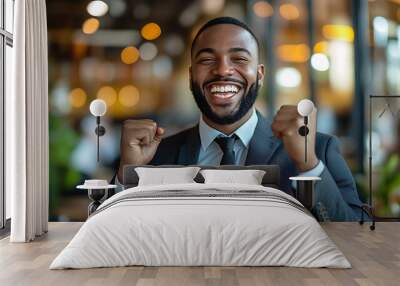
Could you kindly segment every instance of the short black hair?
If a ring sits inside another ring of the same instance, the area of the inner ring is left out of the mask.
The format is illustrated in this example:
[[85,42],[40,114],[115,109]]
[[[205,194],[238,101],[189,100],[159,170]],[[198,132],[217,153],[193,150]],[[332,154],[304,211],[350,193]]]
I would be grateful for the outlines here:
[[212,19],[205,23],[199,30],[194,38],[192,42],[191,49],[191,54],[193,54],[193,49],[196,42],[201,33],[209,27],[221,24],[230,24],[238,26],[244,29],[250,33],[253,37],[255,40],[257,44],[258,54],[259,56],[260,50],[260,46],[257,37],[247,24],[235,18],[231,17],[218,17],[213,19]]

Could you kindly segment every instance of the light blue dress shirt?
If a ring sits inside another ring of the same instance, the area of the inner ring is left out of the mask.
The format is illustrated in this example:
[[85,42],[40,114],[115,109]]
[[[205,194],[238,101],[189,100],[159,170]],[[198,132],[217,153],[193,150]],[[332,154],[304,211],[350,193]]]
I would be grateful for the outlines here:
[[[201,144],[197,165],[219,165],[222,159],[223,153],[220,147],[214,140],[219,136],[226,137],[226,135],[208,125],[201,116],[199,122],[199,132]],[[258,117],[254,108],[250,118],[241,126],[231,134],[229,136],[236,134],[240,140],[236,140],[234,146],[235,161],[236,165],[245,165],[250,141],[255,131],[258,121]],[[324,164],[320,159],[318,165],[312,169],[305,172],[299,173],[299,176],[320,176],[324,169]],[[296,182],[292,182],[293,187]]]
[[[215,129],[211,127],[204,121],[201,115],[199,122],[199,132],[201,144],[198,160],[198,165],[220,165],[223,156],[223,152],[219,146],[214,140],[219,136],[226,137],[228,136]],[[233,147],[235,156],[235,165],[244,165],[246,160],[249,144],[251,139],[253,135],[258,122],[258,116],[253,108],[253,112],[250,118],[241,126],[231,134],[230,133],[229,137],[235,134],[241,140],[236,140]]]

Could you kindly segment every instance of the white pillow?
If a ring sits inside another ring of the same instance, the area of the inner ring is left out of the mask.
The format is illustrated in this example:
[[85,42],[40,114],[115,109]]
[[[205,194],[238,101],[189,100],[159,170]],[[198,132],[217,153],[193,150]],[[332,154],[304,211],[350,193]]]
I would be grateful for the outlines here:
[[154,168],[138,167],[134,169],[138,175],[139,179],[138,186],[153,185],[176,184],[191,183],[195,183],[194,179],[201,168],[197,167],[188,167],[172,168],[168,167],[162,168]]
[[244,184],[257,185],[261,185],[264,176],[266,172],[262,170],[231,170],[209,169],[199,171],[205,180],[205,183],[229,183]]

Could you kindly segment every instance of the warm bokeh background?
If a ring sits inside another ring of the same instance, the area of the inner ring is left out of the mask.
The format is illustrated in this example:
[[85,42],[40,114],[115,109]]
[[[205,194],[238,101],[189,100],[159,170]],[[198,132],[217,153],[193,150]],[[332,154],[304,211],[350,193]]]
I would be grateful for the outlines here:
[[[194,1],[160,0],[145,1],[121,0],[88,1],[76,0],[47,1],[49,53],[50,135],[50,220],[86,220],[87,197],[85,192],[76,190],[75,186],[90,178],[110,179],[115,170],[119,153],[120,126],[122,121],[129,118],[152,118],[171,133],[195,123],[199,115],[191,94],[188,81],[189,53],[191,41],[198,28],[209,19],[223,15],[236,17],[248,23],[257,34],[263,47],[262,56],[267,68],[267,76],[257,102],[258,109],[267,116],[272,117],[281,104],[296,104],[301,98],[311,98],[318,106],[318,131],[336,135],[341,140],[343,153],[357,181],[360,194],[368,198],[368,120],[369,94],[395,95],[400,93],[400,0],[334,0],[294,0],[246,1],[202,0]],[[379,215],[400,215],[399,132],[400,100],[373,99],[373,186]],[[108,131],[101,139],[101,163],[96,162],[95,118],[89,113],[89,103],[96,98],[105,99],[109,109],[102,121]]]

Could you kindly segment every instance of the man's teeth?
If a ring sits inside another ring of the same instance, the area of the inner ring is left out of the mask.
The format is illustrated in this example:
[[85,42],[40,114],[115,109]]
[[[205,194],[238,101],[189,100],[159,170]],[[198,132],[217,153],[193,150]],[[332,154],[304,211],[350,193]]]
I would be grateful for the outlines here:
[[238,93],[239,89],[237,86],[231,85],[226,85],[224,86],[212,86],[211,91],[213,93],[230,92]]

